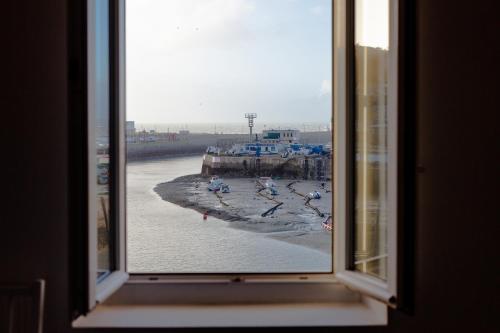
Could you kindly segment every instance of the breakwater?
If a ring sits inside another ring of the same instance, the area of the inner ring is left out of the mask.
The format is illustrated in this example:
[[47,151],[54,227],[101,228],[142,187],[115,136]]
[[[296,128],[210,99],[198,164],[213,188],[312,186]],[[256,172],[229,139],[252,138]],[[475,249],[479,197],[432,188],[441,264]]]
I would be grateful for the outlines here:
[[[159,140],[148,142],[127,142],[127,160],[134,161],[158,159],[186,155],[203,154],[206,150],[207,146],[217,146],[224,150],[229,148],[234,144],[248,142],[249,136],[246,134],[219,134],[200,133],[178,134],[175,140],[169,140],[159,137]],[[323,131],[319,132],[309,132],[301,133],[300,143],[308,144],[309,143],[326,143],[331,142],[331,132]]]
[[203,158],[202,171],[202,175],[206,176],[215,175],[232,176],[236,177],[247,176],[270,176],[310,180],[330,180],[332,177],[331,158],[327,156],[294,156],[286,158],[276,155],[256,157],[257,156],[220,156],[205,154]]
[[214,134],[192,133],[194,134],[177,135],[175,140],[161,140],[146,142],[127,142],[127,160],[132,161],[166,158],[176,156],[202,154],[206,151],[207,146],[220,146],[224,148],[228,148],[233,144],[243,142],[248,139],[248,135],[230,134]]

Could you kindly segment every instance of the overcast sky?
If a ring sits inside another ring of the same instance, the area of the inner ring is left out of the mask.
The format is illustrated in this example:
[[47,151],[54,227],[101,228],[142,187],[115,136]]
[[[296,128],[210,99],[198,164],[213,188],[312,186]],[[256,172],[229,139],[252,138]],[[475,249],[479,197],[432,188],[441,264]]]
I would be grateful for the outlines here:
[[331,117],[332,34],[331,0],[127,0],[127,118],[142,123],[162,123],[245,122],[244,113],[256,112],[261,122],[317,122],[328,123]]

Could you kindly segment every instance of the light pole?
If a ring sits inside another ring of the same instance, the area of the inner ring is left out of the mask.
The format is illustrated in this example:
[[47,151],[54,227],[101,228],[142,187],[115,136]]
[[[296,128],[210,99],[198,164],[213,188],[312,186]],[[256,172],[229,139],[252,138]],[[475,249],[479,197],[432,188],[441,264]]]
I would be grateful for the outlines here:
[[250,132],[249,131],[249,135],[250,141],[248,142],[252,142],[252,129],[254,125],[254,119],[257,118],[257,114],[255,113],[246,113],[244,117],[248,119],[248,124]]

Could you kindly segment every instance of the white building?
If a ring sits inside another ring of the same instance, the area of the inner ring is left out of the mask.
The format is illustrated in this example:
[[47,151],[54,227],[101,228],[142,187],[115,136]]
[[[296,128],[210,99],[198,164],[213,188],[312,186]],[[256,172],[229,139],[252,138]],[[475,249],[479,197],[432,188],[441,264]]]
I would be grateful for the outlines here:
[[136,134],[135,121],[126,121],[126,135],[129,136],[134,136]]
[[264,130],[262,136],[262,142],[265,143],[297,143],[299,139],[300,135],[300,131],[296,129],[272,129],[268,130]]

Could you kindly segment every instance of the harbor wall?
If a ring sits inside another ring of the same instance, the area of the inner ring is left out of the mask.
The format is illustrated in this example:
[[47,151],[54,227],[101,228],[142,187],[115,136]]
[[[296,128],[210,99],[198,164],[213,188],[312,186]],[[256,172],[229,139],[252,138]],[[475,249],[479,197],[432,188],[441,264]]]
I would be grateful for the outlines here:
[[192,133],[194,134],[177,135],[175,141],[132,142],[127,143],[127,158],[129,161],[140,160],[144,160],[158,158],[163,158],[171,156],[202,154],[206,151],[207,146],[220,146],[225,147],[230,146],[235,143],[243,142],[243,140],[248,139],[248,136],[235,134],[214,134]]
[[315,180],[327,180],[332,179],[331,158],[326,156],[296,156],[285,158],[278,155],[255,157],[257,156],[221,156],[205,154],[203,157],[202,172],[204,176],[218,175],[231,176],[275,176],[289,178],[293,178]]
[[[248,142],[248,134],[221,134],[199,133],[191,133],[187,134],[179,134],[175,136],[176,140],[172,141],[165,140],[161,140],[149,142],[127,142],[127,160],[132,161],[153,159],[174,156],[201,154],[205,153],[208,146],[216,146],[224,149],[228,149],[235,144]],[[299,142],[304,144],[323,143],[321,144],[331,143],[331,132],[310,132],[302,133]]]

